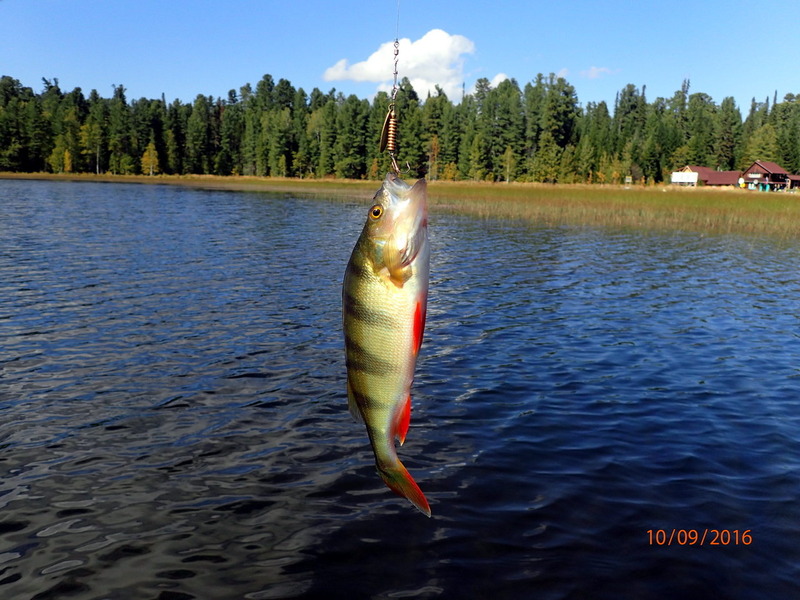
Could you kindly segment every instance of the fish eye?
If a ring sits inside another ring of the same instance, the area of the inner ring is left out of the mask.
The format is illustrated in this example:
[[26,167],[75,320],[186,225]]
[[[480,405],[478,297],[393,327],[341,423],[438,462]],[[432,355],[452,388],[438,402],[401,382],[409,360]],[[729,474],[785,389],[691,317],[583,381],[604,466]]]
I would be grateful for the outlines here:
[[374,220],[378,219],[382,216],[383,212],[383,208],[381,206],[376,204],[370,209],[369,214],[370,218]]

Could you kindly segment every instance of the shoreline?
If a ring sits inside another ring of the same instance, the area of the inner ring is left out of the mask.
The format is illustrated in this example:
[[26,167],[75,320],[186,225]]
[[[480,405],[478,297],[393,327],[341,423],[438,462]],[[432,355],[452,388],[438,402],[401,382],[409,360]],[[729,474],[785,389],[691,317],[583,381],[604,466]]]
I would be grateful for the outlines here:
[[326,195],[333,191],[341,193],[361,190],[365,193],[374,186],[373,193],[380,186],[380,182],[362,180],[310,179],[281,178],[246,176],[190,175],[125,175],[103,174],[98,175],[83,173],[78,174],[52,173],[12,173],[0,172],[0,179],[66,181],[73,181],[103,183],[128,183],[156,185],[177,185],[207,189],[283,193],[302,193]]
[[[660,186],[576,184],[506,183],[431,181],[429,185],[430,210],[490,219],[525,221],[538,224],[661,231],[687,231],[703,233],[731,233],[763,235],[786,238],[800,237],[800,195],[781,192],[768,193],[726,188],[675,188],[667,184]],[[299,197],[368,203],[382,183],[376,180],[309,179],[200,175],[119,175],[20,173],[0,173],[0,179],[177,185],[202,189],[272,193]]]

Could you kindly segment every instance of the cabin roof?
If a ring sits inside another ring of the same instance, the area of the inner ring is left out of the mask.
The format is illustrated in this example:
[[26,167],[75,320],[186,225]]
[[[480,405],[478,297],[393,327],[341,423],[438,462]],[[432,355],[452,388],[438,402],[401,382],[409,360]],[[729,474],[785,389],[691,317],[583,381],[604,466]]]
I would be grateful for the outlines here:
[[688,165],[681,170],[684,172],[694,172],[698,174],[698,178],[706,185],[737,185],[738,181],[742,174],[740,171],[717,171],[713,168],[696,165]]
[[713,168],[703,166],[693,165],[687,165],[683,170],[687,172],[695,172],[699,174],[703,178],[709,174],[715,172]]
[[708,185],[737,185],[738,181],[741,176],[741,171],[713,171],[713,169],[703,181]]
[[788,175],[788,172],[776,163],[768,161],[763,161],[757,160],[744,172],[748,172],[754,169],[758,165],[762,169],[768,173],[775,174],[783,174]]

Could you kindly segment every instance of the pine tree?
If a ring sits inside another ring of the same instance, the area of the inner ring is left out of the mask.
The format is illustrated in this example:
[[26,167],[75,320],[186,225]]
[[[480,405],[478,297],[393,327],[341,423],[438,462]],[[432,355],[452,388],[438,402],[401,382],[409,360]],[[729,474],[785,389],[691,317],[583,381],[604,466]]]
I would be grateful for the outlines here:
[[309,115],[308,97],[303,89],[299,88],[295,95],[293,106],[292,121],[293,155],[291,161],[293,165],[292,174],[298,177],[304,177],[309,176],[312,172],[312,164],[309,153],[309,142],[307,130]]
[[89,114],[80,129],[81,152],[87,157],[90,170],[97,174],[105,170],[101,165],[101,155],[105,155],[107,122],[108,114],[106,101],[100,98],[96,90],[92,90],[89,99]]
[[615,153],[613,139],[613,122],[606,103],[602,102],[597,104],[589,103],[581,123],[582,132],[579,146],[584,145],[579,152],[579,165],[582,165],[582,174],[588,178],[593,173],[597,173],[602,171],[600,164],[602,155],[608,156]]
[[185,154],[186,134],[189,116],[192,109],[191,105],[186,105],[175,99],[167,108],[165,123],[165,144],[167,172],[175,174],[184,174],[189,172],[186,168]]
[[8,76],[3,76],[0,80],[0,170],[9,171],[25,170],[29,159],[30,138],[26,126],[26,119],[27,105],[34,100],[31,92],[22,87],[19,81]]
[[428,178],[432,180],[438,179],[441,168],[441,154],[442,146],[440,138],[444,125],[445,114],[450,103],[444,91],[437,85],[435,89],[437,95],[433,96],[429,94],[422,108],[422,115],[423,127],[425,131],[426,149],[428,157],[427,166]]
[[524,155],[526,160],[530,161],[538,148],[540,135],[541,137],[543,116],[547,91],[543,75],[539,72],[534,83],[527,83],[523,92],[523,118],[525,126],[524,143]]
[[272,176],[287,177],[291,166],[290,162],[293,154],[291,109],[287,107],[282,108],[277,106],[263,113],[261,126],[262,140],[260,146],[265,154],[265,163],[266,167],[264,174]]
[[209,156],[212,145],[210,124],[211,118],[211,106],[212,98],[199,94],[192,105],[190,114],[187,121],[186,132],[185,167],[189,173],[200,174],[210,173],[210,163]]
[[239,101],[235,90],[229,90],[227,101],[221,114],[220,135],[220,148],[215,159],[215,173],[222,175],[241,174],[243,170],[241,149],[244,130],[243,106]]
[[639,158],[640,148],[644,141],[644,132],[646,121],[646,104],[644,93],[639,91],[634,85],[628,84],[618,95],[613,118],[615,127],[615,149],[617,154],[621,154],[626,147],[633,162]]
[[558,181],[562,151],[558,146],[550,131],[544,131],[541,136],[538,150],[533,158],[532,171],[531,175],[534,181],[546,183],[554,183]]
[[[479,116],[479,126],[488,146],[488,162],[486,169],[495,179],[502,178],[504,173],[511,179],[516,178],[517,157],[522,156],[524,149],[522,139],[524,128],[522,116],[522,101],[521,92],[516,81],[512,79],[505,79],[496,88],[488,91],[483,102],[483,109]],[[513,163],[513,172],[508,172],[507,167]],[[510,150],[514,157],[507,157],[506,152]]]
[[439,135],[439,161],[443,168],[441,173],[441,177],[453,180],[458,176],[459,147],[463,131],[461,112],[449,102],[444,107]]
[[468,179],[472,178],[472,155],[473,141],[477,133],[477,105],[473,96],[468,94],[456,108],[456,117],[457,121],[460,125],[460,133],[458,141],[457,165],[458,169],[458,178],[463,179]]
[[113,174],[128,174],[133,172],[134,168],[133,162],[129,153],[131,145],[130,140],[131,134],[129,109],[125,95],[125,88],[121,85],[113,87],[114,93],[109,103],[108,136],[108,145],[110,154],[109,161],[109,168]]
[[659,98],[649,107],[645,132],[646,137],[640,157],[640,166],[646,179],[654,182],[661,181],[663,177],[663,164],[665,157],[670,154],[668,136],[666,135],[665,114],[666,109],[664,100]]
[[[781,103],[776,95],[752,102],[746,120],[730,97],[718,105],[704,93],[690,93],[687,79],[671,98],[647,102],[644,89],[629,84],[618,93],[612,113],[604,102],[588,102],[582,110],[573,87],[562,77],[538,75],[521,90],[514,80],[505,80],[493,88],[486,78],[479,79],[473,93],[453,104],[439,87],[422,103],[407,78],[400,83],[397,97],[398,135],[397,157],[402,167],[408,162],[412,176],[427,173],[430,178],[601,182],[620,181],[627,175],[653,182],[662,181],[671,170],[693,163],[727,170],[747,167],[755,159],[776,161],[791,172],[800,171],[800,96],[788,93]],[[0,170],[150,173],[152,156],[158,157],[152,173],[203,173],[338,177],[380,177],[390,168],[388,153],[379,151],[378,144],[390,97],[382,91],[371,102],[315,89],[309,96],[286,80],[264,75],[254,89],[248,83],[224,99],[198,95],[191,104],[143,98],[128,103],[124,86],[114,84],[111,98],[102,98],[94,89],[87,99],[79,88],[63,93],[57,79],[43,79],[43,89],[38,94],[7,75],[0,78]]]
[[567,83],[563,77],[557,77],[551,73],[546,86],[547,90],[541,115],[541,129],[545,132],[549,132],[556,145],[562,149],[574,142],[574,135],[579,115],[578,102],[574,87]]
[[736,105],[733,97],[726,97],[721,103],[715,123],[713,149],[715,158],[714,165],[721,170],[734,170],[737,164],[737,150],[740,144],[742,125],[741,113]]
[[356,95],[349,95],[339,108],[336,121],[337,129],[335,151],[335,170],[337,177],[356,179],[365,177],[367,172],[366,157],[366,127],[369,111],[369,103],[365,100],[360,100]]
[[49,128],[40,103],[38,99],[32,98],[28,101],[24,101],[24,105],[21,109],[23,121],[24,134],[21,139],[27,140],[27,148],[22,153],[23,170],[33,172],[45,170],[46,160],[46,150],[50,142],[48,138]]
[[769,120],[776,130],[776,136],[778,163],[791,173],[798,173],[800,169],[800,107],[792,95],[787,95],[783,102],[774,104]]
[[489,160],[489,150],[488,145],[483,133],[479,131],[472,137],[469,152],[469,170],[468,175],[472,180],[479,181],[487,179],[494,180],[494,174],[488,170]]
[[758,128],[749,138],[744,146],[739,165],[741,170],[746,170],[755,160],[770,161],[775,162],[779,161],[777,134],[772,124],[768,123]]
[[310,125],[312,133],[316,137],[318,148],[317,153],[316,177],[326,177],[334,174],[334,149],[336,142],[337,127],[336,122],[336,101],[331,95],[325,104],[317,111],[312,114]]
[[688,142],[689,154],[689,165],[711,166],[715,163],[714,142],[715,135],[714,126],[716,119],[716,107],[709,95],[702,93],[694,93],[689,98],[687,113],[687,118],[690,135]]
[[63,96],[59,86],[57,77],[52,80],[43,78],[44,90],[39,96],[39,101],[42,119],[40,124],[41,126],[38,133],[40,136],[40,152],[43,157],[48,157],[52,155],[52,151],[56,143],[56,138],[61,132],[61,118],[60,107]]
[[418,176],[425,175],[427,160],[426,144],[422,119],[422,114],[418,96],[408,78],[403,78],[399,86],[396,102],[399,123],[398,130],[398,158],[400,162],[409,166],[411,171],[411,175]]

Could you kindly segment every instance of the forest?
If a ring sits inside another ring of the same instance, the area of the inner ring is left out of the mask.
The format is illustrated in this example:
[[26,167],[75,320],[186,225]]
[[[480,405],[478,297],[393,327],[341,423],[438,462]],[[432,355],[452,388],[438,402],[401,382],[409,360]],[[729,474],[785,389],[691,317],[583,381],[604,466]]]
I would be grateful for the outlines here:
[[[756,159],[776,162],[792,173],[800,173],[800,94],[752,102],[745,117],[731,96],[718,104],[706,93],[692,93],[687,79],[671,98],[646,99],[646,88],[629,84],[617,93],[613,108],[602,102],[580,103],[573,86],[560,76],[539,74],[523,87],[512,78],[492,87],[487,79],[479,79],[473,92],[453,102],[440,88],[422,100],[406,78],[401,81],[396,99],[399,129],[397,157],[414,175],[446,180],[519,181],[574,183],[619,183],[629,176],[641,184],[668,181],[670,172],[689,163],[724,170],[744,170]],[[0,77],[0,172],[28,172],[139,174],[202,174],[326,178],[379,179],[390,167],[388,155],[379,152],[378,141],[391,98],[379,91],[371,101],[315,88],[310,94],[286,81],[265,74],[254,88],[248,83],[222,99],[198,94],[192,103],[143,98],[128,100],[124,86],[115,84],[108,99],[93,89],[87,97],[79,87],[65,93],[56,79],[43,79],[39,94],[10,76]]]

